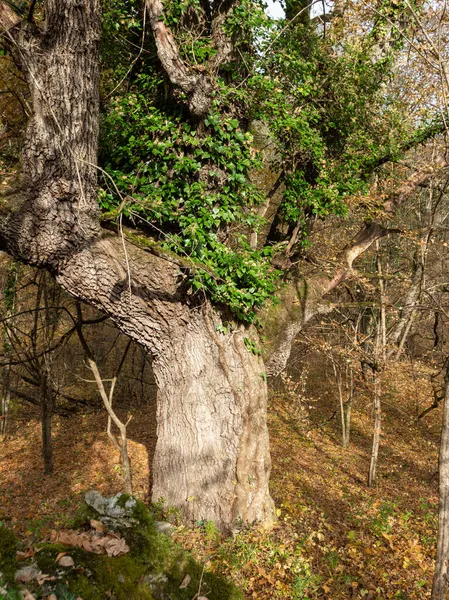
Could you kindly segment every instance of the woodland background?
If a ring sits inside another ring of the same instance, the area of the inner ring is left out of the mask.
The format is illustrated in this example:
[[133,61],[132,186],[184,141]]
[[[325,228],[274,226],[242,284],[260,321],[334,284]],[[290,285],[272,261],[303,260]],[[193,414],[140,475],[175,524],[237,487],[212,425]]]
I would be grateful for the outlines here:
[[[434,3],[433,10],[415,15],[413,38],[399,48],[394,77],[385,85],[397,103],[391,113],[391,132],[401,130],[404,107],[418,132],[412,141],[404,134],[402,146],[393,139],[389,154],[377,162],[362,190],[356,186],[357,168],[345,194],[345,209],[325,207],[309,221],[294,213],[273,228],[287,235],[277,267],[292,269],[298,261],[309,280],[341,273],[343,241],[354,240],[361,226],[368,230],[377,218],[390,218],[388,229],[358,257],[356,267],[325,294],[321,307],[298,333],[286,368],[269,380],[269,426],[273,467],[270,489],[276,504],[277,524],[271,529],[242,526],[225,538],[210,521],[181,525],[181,514],[162,499],[153,506],[156,515],[176,526],[175,538],[209,569],[230,576],[250,598],[308,599],[391,598],[416,600],[430,597],[437,539],[438,463],[443,401],[449,385],[448,311],[449,177],[447,154],[447,16],[445,4]],[[151,459],[156,440],[155,386],[149,354],[123,334],[104,315],[70,296],[45,271],[26,266],[2,254],[0,268],[1,311],[0,520],[11,526],[26,546],[32,547],[71,520],[86,490],[93,487],[108,495],[125,490],[150,503]],[[3,187],[14,177],[29,110],[29,90],[6,52],[0,56],[0,169]],[[246,318],[272,294],[271,279],[258,298],[241,307],[239,317]],[[345,14],[359,24],[346,34],[356,38],[366,13],[359,3],[352,3]],[[266,133],[259,121],[253,127],[251,154],[262,153]],[[272,173],[263,169],[253,176],[268,195],[277,185]],[[276,187],[265,215],[268,221],[282,203]],[[111,191],[104,185],[101,208],[111,217]],[[325,14],[315,22],[321,37],[330,26]],[[344,103],[353,96],[346,90],[341,97],[341,122],[348,118]],[[206,291],[218,298],[227,292],[210,286]],[[111,131],[124,115],[118,111],[111,118]],[[283,152],[295,145],[287,133]],[[307,162],[302,147],[294,160]],[[263,352],[257,345],[248,346],[248,352]],[[434,108],[439,119],[427,118]],[[106,75],[103,93],[110,92]],[[291,166],[290,183],[294,178],[296,166]]]

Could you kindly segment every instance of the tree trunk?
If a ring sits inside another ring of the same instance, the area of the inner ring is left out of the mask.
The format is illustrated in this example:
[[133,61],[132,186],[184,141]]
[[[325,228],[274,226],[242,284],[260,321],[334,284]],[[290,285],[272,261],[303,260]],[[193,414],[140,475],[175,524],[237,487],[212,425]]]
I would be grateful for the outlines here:
[[346,390],[346,400],[344,406],[344,414],[345,426],[344,428],[345,434],[343,438],[343,447],[348,449],[350,441],[351,414],[352,410],[352,405],[354,394],[354,379],[352,367],[347,367],[346,372],[345,388]]
[[42,441],[42,453],[44,465],[44,472],[48,475],[53,473],[53,459],[52,436],[51,426],[54,403],[54,396],[49,379],[48,372],[43,372],[41,382],[39,394],[40,395],[41,413]]
[[237,521],[272,521],[273,505],[268,489],[270,466],[266,420],[267,391],[262,360],[247,351],[244,342],[245,330],[239,329],[224,335],[216,333],[217,317],[205,313],[210,304],[192,295],[186,282],[189,263],[162,251],[157,245],[130,243],[110,232],[101,232],[98,222],[96,167],[99,105],[99,43],[101,27],[101,8],[99,0],[46,0],[44,28],[35,34],[29,28],[17,35],[17,57],[27,75],[33,101],[34,114],[28,126],[23,156],[23,175],[0,208],[0,247],[23,262],[48,269],[69,293],[105,312],[122,331],[141,344],[152,355],[154,371],[158,387],[158,438],[153,467],[153,498],[163,496],[169,504],[180,508],[187,523],[201,519],[214,521],[222,530],[231,529]]
[[4,438],[7,432],[8,420],[9,409],[11,397],[11,367],[9,363],[8,365],[4,367],[2,386],[2,397],[0,411],[0,436]]
[[378,457],[380,443],[381,425],[381,386],[379,374],[376,370],[374,376],[374,391],[373,400],[374,422],[373,438],[370,465],[368,477],[368,486],[372,488],[376,480]]
[[255,339],[255,333],[241,327],[224,335],[216,332],[224,327],[218,315],[213,314],[209,303],[185,295],[183,287],[185,277],[176,264],[130,245],[126,247],[126,261],[122,241],[114,237],[108,237],[76,254],[58,274],[58,279],[66,289],[107,313],[122,331],[140,343],[153,357],[152,367],[158,389],[157,404],[157,441],[152,470],[153,487],[152,496],[155,500],[163,497],[169,505],[180,509],[185,522],[190,524],[199,520],[214,521],[220,529],[230,531],[240,518],[243,522],[261,521],[267,523],[273,520],[273,504],[268,491],[270,464],[266,418],[267,391],[263,360],[247,350],[244,340],[245,336]]
[[348,448],[350,443],[350,437],[351,417],[352,405],[352,401],[350,398],[346,403],[344,408],[345,430],[345,434],[343,438],[343,444],[342,444],[344,448]]
[[449,556],[449,367],[447,368],[445,380],[445,389],[443,415],[443,421],[440,446],[439,461],[439,513],[438,534],[437,551],[435,563],[435,570],[432,589],[431,600],[444,600],[447,587],[447,564]]
[[239,522],[268,521],[273,520],[273,503],[269,495],[268,486],[271,465],[266,421],[267,389],[262,359],[246,350],[243,328],[225,335],[216,332],[216,321],[211,313],[198,312],[195,318],[172,335],[170,349],[153,361],[153,369],[158,387],[157,439],[152,476],[152,496],[155,501],[162,497],[172,506],[180,508],[188,524],[211,520],[222,530],[230,529]]

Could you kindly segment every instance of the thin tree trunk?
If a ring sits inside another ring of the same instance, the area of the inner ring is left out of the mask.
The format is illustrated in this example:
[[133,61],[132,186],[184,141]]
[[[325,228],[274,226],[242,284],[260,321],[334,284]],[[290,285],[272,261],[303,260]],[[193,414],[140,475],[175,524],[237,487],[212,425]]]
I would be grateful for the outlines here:
[[11,366],[9,363],[4,369],[3,379],[2,384],[2,399],[1,403],[0,424],[0,434],[3,439],[6,435],[8,423],[9,408],[10,404],[11,394]]
[[343,438],[343,447],[348,449],[350,441],[350,431],[351,419],[352,405],[354,389],[353,372],[351,367],[348,367],[346,374],[346,401],[344,405],[345,434]]
[[[116,449],[119,451],[124,472],[124,489],[127,494],[132,494],[132,484],[131,467],[128,453],[127,440],[127,433],[126,431],[129,421],[125,424],[118,418],[112,407],[112,400],[117,377],[114,377],[111,383],[111,387],[108,395],[106,391],[97,364],[90,354],[87,359],[90,368],[93,374],[99,391],[108,414],[108,435]],[[111,431],[111,421],[113,421],[120,433],[120,443],[117,442]]]
[[435,569],[431,596],[431,600],[444,600],[448,583],[447,566],[449,555],[449,365],[448,363],[445,379],[443,418],[439,458],[439,510],[438,533],[437,551],[435,563]]
[[42,374],[40,390],[41,417],[42,439],[42,451],[44,466],[44,470],[45,474],[49,475],[53,473],[53,458],[52,435],[52,418],[54,403],[54,397],[49,378],[48,371]]
[[373,487],[376,479],[381,430],[381,385],[380,372],[384,365],[386,357],[386,326],[385,303],[385,285],[381,261],[379,251],[379,243],[376,241],[377,255],[376,261],[379,278],[380,306],[379,315],[379,319],[377,328],[373,374],[373,402],[374,424],[370,466],[368,476],[368,487]]
[[344,448],[348,448],[350,443],[350,433],[351,417],[352,405],[352,401],[348,401],[345,407],[345,437],[343,440],[343,446]]
[[[0,419],[0,436],[6,437],[11,396],[11,379],[12,367],[11,363],[12,355],[11,335],[14,321],[6,319],[3,326],[3,341],[4,353],[8,360],[8,364],[4,367],[2,383],[2,397]],[[8,276],[4,292],[3,305],[5,312],[5,317],[10,317],[14,314],[16,303],[16,289],[18,278],[18,270],[16,264],[13,262],[9,269]]]
[[374,389],[373,400],[374,422],[374,426],[371,456],[368,478],[368,486],[372,488],[376,480],[381,430],[381,385],[378,371],[374,371]]
[[345,407],[345,405],[342,382],[341,371],[338,369],[333,356],[331,356],[332,365],[335,379],[337,386],[339,398],[340,412],[340,418],[342,434],[342,445],[345,449],[347,446],[346,442],[347,438]]
[[[112,407],[114,392],[117,381],[123,366],[131,344],[131,339],[128,343],[115,373],[111,381],[109,392],[107,392],[96,361],[94,355],[87,342],[83,332],[83,318],[81,304],[77,301],[76,306],[77,316],[76,329],[78,337],[87,357],[87,362],[93,374],[99,392],[108,415],[107,432],[109,438],[115,449],[119,452],[124,473],[124,491],[128,494],[132,494],[132,475],[127,443],[127,427],[131,418],[125,424],[120,420]],[[112,421],[119,431],[119,442],[112,432]]]

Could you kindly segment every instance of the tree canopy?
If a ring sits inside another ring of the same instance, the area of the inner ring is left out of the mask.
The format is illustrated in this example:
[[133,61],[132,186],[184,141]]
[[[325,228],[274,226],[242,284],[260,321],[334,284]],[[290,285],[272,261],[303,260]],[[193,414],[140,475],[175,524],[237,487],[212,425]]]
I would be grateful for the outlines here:
[[[335,10],[320,18],[310,18],[310,5],[298,3],[288,8],[285,19],[275,20],[267,16],[263,2],[171,2],[164,7],[156,2],[148,2],[151,25],[171,32],[171,48],[182,67],[169,58],[180,73],[175,74],[164,66],[164,43],[149,33],[138,2],[105,3],[102,60],[103,117],[101,122],[100,155],[103,169],[100,202],[106,220],[120,216],[182,259],[189,270],[188,284],[193,294],[207,293],[215,304],[226,307],[239,319],[250,323],[296,260],[305,254],[313,222],[329,215],[346,215],[349,203],[366,201],[372,176],[385,162],[398,160],[407,149],[441,130],[441,115],[432,111],[414,116],[394,82],[397,74],[397,56],[403,51],[405,31],[412,25],[404,24],[405,5],[382,3],[364,11],[349,3],[350,18]],[[181,71],[184,79],[193,78],[201,90],[203,115],[193,105],[197,91],[179,79]],[[383,205],[371,206],[366,218],[379,217]],[[281,188],[281,197],[269,207],[274,191]]]

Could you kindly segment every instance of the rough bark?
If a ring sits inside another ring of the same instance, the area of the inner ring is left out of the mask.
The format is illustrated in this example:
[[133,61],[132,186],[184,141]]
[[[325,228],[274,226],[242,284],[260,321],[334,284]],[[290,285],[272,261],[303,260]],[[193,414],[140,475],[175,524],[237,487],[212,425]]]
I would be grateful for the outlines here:
[[3,32],[8,31],[16,26],[20,23],[21,19],[12,9],[6,2],[0,2],[0,33],[5,33]]
[[150,23],[156,44],[159,59],[171,82],[182,89],[189,97],[188,104],[191,112],[196,116],[201,117],[206,115],[211,105],[213,86],[208,76],[203,72],[194,69],[183,60],[173,34],[164,21],[163,5],[161,0],[146,0],[146,5],[150,19]]
[[156,451],[153,466],[153,499],[169,498],[171,504],[184,508],[184,513],[192,524],[205,519],[212,520],[222,529],[239,522],[268,521],[273,520],[273,504],[268,491],[270,468],[269,443],[266,419],[267,391],[262,360],[247,351],[244,342],[244,331],[238,331],[224,335],[216,332],[216,321],[211,313],[204,315],[203,310],[196,310],[188,325],[175,330],[170,340],[170,347],[153,362],[153,370],[158,386],[158,422]]
[[437,551],[435,563],[435,569],[431,596],[431,600],[444,600],[448,583],[447,564],[449,557],[449,367],[446,372],[445,383],[443,418],[443,423],[441,437],[439,459],[439,511],[438,534]]
[[75,248],[88,243],[98,235],[96,192],[96,163],[98,136],[99,94],[99,63],[98,58],[101,22],[101,9],[99,0],[88,0],[82,4],[65,0],[46,0],[46,21],[42,31],[34,33],[27,27],[22,28],[13,39],[13,50],[27,77],[32,97],[34,114],[28,125],[22,157],[22,179],[4,200],[3,207],[4,216],[0,221],[0,236],[7,240],[9,252],[21,259],[34,265],[57,268],[64,256],[72,253]]
[[260,520],[267,522],[273,520],[272,503],[268,489],[270,466],[266,412],[267,391],[262,360],[247,351],[243,338],[250,334],[239,330],[224,335],[216,333],[219,317],[212,314],[210,306],[196,306],[194,299],[183,303],[182,274],[177,265],[132,246],[127,247],[128,273],[121,240],[111,236],[74,256],[57,278],[66,288],[109,314],[120,329],[141,343],[153,356],[152,366],[158,388],[157,441],[152,471],[154,501],[163,496],[169,505],[180,508],[186,521],[212,520],[223,530],[230,529],[240,517],[245,523]]
[[231,39],[225,34],[224,25],[228,14],[234,6],[234,1],[223,1],[215,3],[207,8],[206,18],[211,31],[211,40],[216,51],[214,56],[206,63],[200,66],[189,65],[182,57],[175,36],[164,20],[164,8],[162,0],[146,0],[146,5],[159,59],[171,83],[181,89],[188,96],[187,104],[192,115],[200,118],[206,116],[211,106],[215,82],[214,75],[221,65],[229,61],[234,53],[234,46]]

